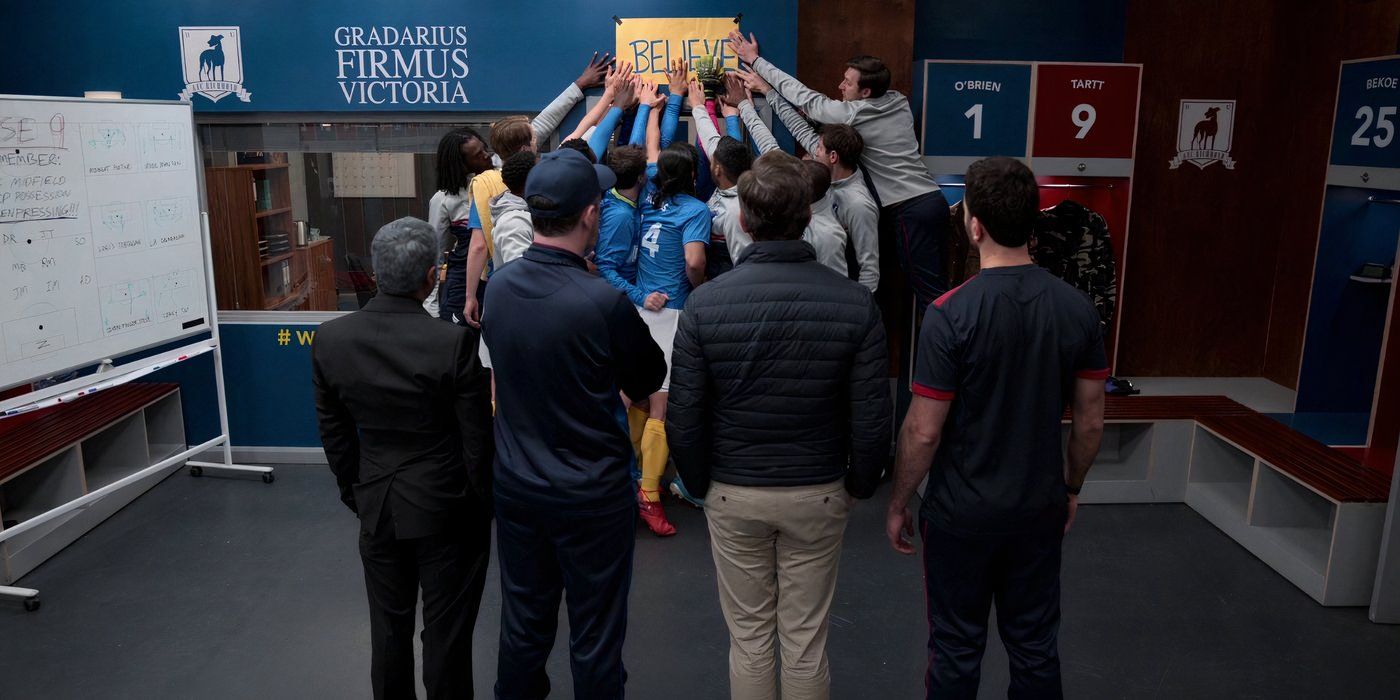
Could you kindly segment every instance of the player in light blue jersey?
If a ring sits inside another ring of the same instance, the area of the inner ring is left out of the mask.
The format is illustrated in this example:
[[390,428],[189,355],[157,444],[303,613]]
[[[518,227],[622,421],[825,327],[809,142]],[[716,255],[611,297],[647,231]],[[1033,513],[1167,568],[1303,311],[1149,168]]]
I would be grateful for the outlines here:
[[[598,239],[595,250],[595,260],[600,276],[628,296],[635,306],[644,306],[644,295],[637,285],[637,267],[640,236],[640,206],[647,178],[647,155],[642,147],[646,136],[645,128],[652,109],[665,102],[658,97],[655,84],[638,80],[632,86],[640,103],[638,109],[638,128],[634,129],[628,145],[614,147],[605,151],[604,161],[617,177],[617,185],[603,196]],[[633,441],[639,444],[642,424],[629,415],[629,421],[635,423]]]
[[[679,317],[691,290],[705,280],[706,248],[710,239],[711,215],[707,206],[694,196],[698,157],[693,146],[679,142],[661,150],[662,132],[659,117],[653,109],[647,128],[647,180],[640,200],[641,222],[636,286],[642,297],[639,312],[668,360],[668,375],[660,390],[649,398],[649,413],[640,444],[641,479],[638,496],[641,517],[655,534],[668,537],[676,530],[667,520],[660,503],[660,481],[669,458],[664,422],[669,383],[670,358]],[[678,104],[687,88],[688,67],[682,63],[673,67],[670,100]],[[675,122],[667,120],[672,129]]]

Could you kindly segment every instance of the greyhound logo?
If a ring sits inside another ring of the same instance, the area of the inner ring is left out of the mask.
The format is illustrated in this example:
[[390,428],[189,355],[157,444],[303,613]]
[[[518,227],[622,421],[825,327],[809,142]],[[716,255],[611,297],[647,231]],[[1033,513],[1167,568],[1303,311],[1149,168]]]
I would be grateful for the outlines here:
[[1169,169],[1178,169],[1183,162],[1189,162],[1201,169],[1219,161],[1227,169],[1234,169],[1235,162],[1230,155],[1235,117],[1235,104],[1234,100],[1222,101],[1181,100],[1177,145],[1177,155],[1169,161]]
[[238,27],[179,27],[180,42],[185,89],[180,92],[180,99],[191,100],[196,93],[216,102],[226,95],[234,95],[244,102],[250,102],[251,96],[243,86],[243,68],[241,52],[241,39]]

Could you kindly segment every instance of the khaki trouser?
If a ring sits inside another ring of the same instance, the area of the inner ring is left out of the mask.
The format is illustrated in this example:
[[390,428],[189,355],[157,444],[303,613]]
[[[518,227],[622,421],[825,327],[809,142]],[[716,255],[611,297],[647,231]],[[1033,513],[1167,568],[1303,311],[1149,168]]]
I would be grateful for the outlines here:
[[706,496],[706,511],[717,574],[720,601],[730,635],[730,683],[732,700],[769,700],[777,697],[778,671],[774,651],[775,636],[780,647],[782,694],[784,700],[824,700],[829,697],[830,673],[825,649],[829,631],[828,612],[833,599],[843,536],[852,501],[841,480],[830,484],[796,487],[743,487],[714,482]]

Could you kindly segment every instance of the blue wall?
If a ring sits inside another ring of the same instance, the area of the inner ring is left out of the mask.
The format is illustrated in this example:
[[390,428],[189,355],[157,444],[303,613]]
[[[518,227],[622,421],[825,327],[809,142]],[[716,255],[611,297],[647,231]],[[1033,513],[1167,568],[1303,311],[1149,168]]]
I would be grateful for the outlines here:
[[1354,413],[1369,416],[1375,391],[1391,285],[1371,284],[1350,280],[1364,262],[1394,266],[1400,220],[1400,206],[1372,203],[1368,199],[1394,200],[1396,192],[1345,187],[1328,187],[1326,192],[1297,399],[1298,412]]
[[963,0],[921,0],[916,6],[914,59],[1015,60],[1100,62],[1122,62],[1124,53],[1127,1],[1123,0],[1074,0],[1067,2],[1046,2],[1042,0],[999,0],[992,2],[967,2]]
[[[530,0],[507,2],[474,2],[458,0],[418,0],[411,2],[300,0],[293,2],[205,0],[123,0],[119,2],[52,2],[6,3],[6,34],[0,46],[0,94],[81,95],[84,90],[120,90],[126,98],[175,99],[184,86],[179,26],[237,26],[241,34],[245,89],[252,95],[249,103],[228,95],[215,103],[197,94],[193,102],[199,111],[538,110],[574,78],[594,51],[611,51],[614,46],[614,14],[624,17],[722,17],[744,12],[743,28],[763,38],[765,54],[789,70],[796,64],[796,0],[754,3],[725,0],[617,0],[608,4]],[[426,105],[348,104],[338,80],[337,27],[465,26],[468,74],[462,80],[469,104]]]

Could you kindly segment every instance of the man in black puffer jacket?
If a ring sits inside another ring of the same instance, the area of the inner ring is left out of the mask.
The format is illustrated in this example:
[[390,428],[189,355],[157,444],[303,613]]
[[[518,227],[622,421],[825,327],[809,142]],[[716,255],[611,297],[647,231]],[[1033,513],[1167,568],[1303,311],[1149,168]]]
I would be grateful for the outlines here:
[[830,672],[826,660],[827,614],[833,597],[843,534],[852,499],[872,496],[890,450],[891,414],[885,336],[877,307],[868,289],[822,266],[801,236],[810,215],[810,190],[800,161],[779,151],[763,155],[738,183],[741,227],[755,239],[732,271],[695,290],[687,302],[675,340],[667,428],[673,459],[687,488],[705,499],[722,607],[731,636],[730,677],[732,698],[773,697],[778,679],[772,634],[780,636],[782,693],[785,698],[827,698]]

